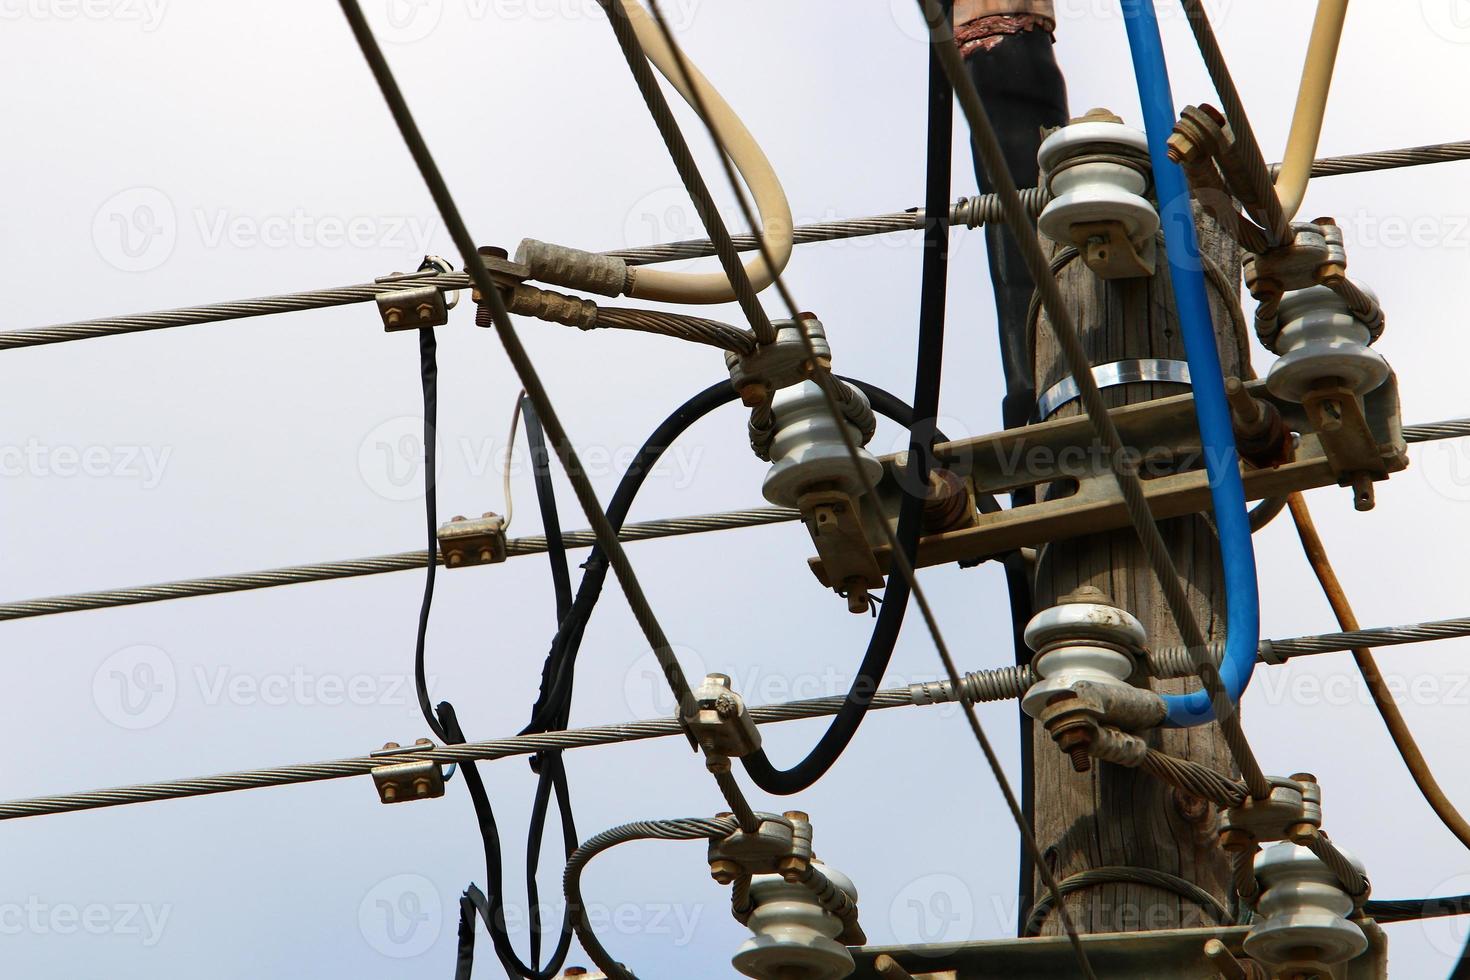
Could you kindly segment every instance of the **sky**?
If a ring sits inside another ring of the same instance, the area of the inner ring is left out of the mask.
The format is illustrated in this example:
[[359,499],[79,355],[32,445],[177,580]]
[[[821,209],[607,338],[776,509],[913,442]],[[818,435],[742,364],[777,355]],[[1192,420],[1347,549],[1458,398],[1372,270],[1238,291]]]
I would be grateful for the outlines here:
[[[370,281],[453,249],[334,2],[154,0],[0,0],[0,90],[4,90],[6,329]],[[0,596],[17,599],[422,548],[419,367],[414,337],[385,333],[370,304],[8,352],[0,364]],[[485,872],[468,799],[457,784],[442,801],[383,807],[365,778],[8,822],[0,831],[0,928],[9,976],[22,977],[448,977],[453,972],[457,895]],[[6,799],[348,756],[428,734],[412,697],[411,665],[422,572],[1,623]],[[380,0],[364,5],[476,240],[511,247],[524,236],[600,250],[699,236],[698,223],[593,0]],[[922,201],[926,47],[909,0],[665,0],[684,45],[763,144],[802,222],[898,211]],[[856,881],[873,943],[999,938],[1014,928],[1015,828],[960,716],[931,707],[875,713],[829,776],[797,798],[753,803],[811,812],[819,854]],[[843,691],[871,626],[810,579],[806,534],[783,525],[631,545],[628,552],[688,675],[724,668],[753,704]],[[1333,839],[1365,861],[1378,898],[1470,892],[1470,859],[1419,798],[1345,653],[1264,669],[1244,699],[1244,726],[1268,773],[1316,772]],[[1464,163],[1314,182],[1303,215],[1333,214],[1345,229],[1352,273],[1378,291],[1389,319],[1380,349],[1397,371],[1406,423],[1464,416],[1470,339],[1457,322],[1470,248]],[[1419,446],[1365,515],[1337,488],[1309,494],[1328,549],[1365,625],[1462,616],[1470,457],[1462,443]],[[1460,0],[1363,1],[1349,15],[1320,150],[1325,155],[1463,139],[1470,12]],[[433,697],[452,699],[471,739],[511,734],[525,722],[556,616],[545,561],[535,557],[441,574],[428,652]],[[628,456],[682,400],[726,376],[717,352],[659,337],[574,330],[527,320],[519,329],[604,501]],[[584,881],[607,947],[646,977],[735,975],[725,964],[744,937],[696,844],[631,845],[597,859]],[[838,370],[910,394],[921,256],[916,236],[800,247],[786,274],[799,303],[824,319]],[[474,327],[466,301],[440,331],[440,516],[505,509],[497,466],[518,384],[495,338]],[[678,739],[571,752],[566,758],[581,837],[633,819],[709,814],[724,808],[706,772]],[[998,429],[1001,385],[982,235],[954,230],[941,426],[952,437]],[[1218,0],[1208,5],[1268,159],[1283,148],[1312,5]],[[765,466],[748,451],[741,412],[730,407],[693,427],[637,500],[633,520],[756,506]],[[1431,765],[1463,808],[1469,641],[1385,650],[1379,659]],[[573,725],[620,721],[670,712],[626,603],[610,584],[583,644]],[[1057,49],[1075,113],[1103,105],[1141,123],[1115,0],[1060,0]],[[1010,662],[1004,576],[990,566],[925,569],[921,578],[963,670]],[[1336,629],[1285,520],[1257,535],[1265,636],[1287,637]],[[1464,942],[1465,921],[1389,926],[1394,975],[1443,976]],[[514,758],[484,768],[503,828],[509,882],[519,882],[533,775]],[[1215,100],[1178,8],[1159,6],[1178,104]],[[932,680],[942,669],[916,615],[910,615],[886,682]],[[514,536],[540,532],[524,450],[513,463]],[[822,722],[767,727],[765,745],[778,763],[805,753]],[[1018,775],[1013,705],[979,710],[1014,780]],[[513,883],[507,901],[517,947],[525,952],[525,894]],[[727,214],[735,209],[704,139],[695,147]],[[956,197],[976,188],[962,137],[956,140]],[[543,856],[543,898],[559,898],[555,843]],[[586,527],[564,480],[558,483],[563,526]],[[874,446],[890,452],[903,436],[885,425]],[[498,974],[482,932],[481,977]]]

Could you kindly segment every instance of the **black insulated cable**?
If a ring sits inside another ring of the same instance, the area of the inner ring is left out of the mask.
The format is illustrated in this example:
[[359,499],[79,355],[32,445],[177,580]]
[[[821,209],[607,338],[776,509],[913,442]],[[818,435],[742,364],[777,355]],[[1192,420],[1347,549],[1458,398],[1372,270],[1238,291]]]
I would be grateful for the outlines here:
[[[897,531],[898,545],[912,567],[921,531],[923,499],[934,463],[932,451],[938,409],[948,268],[948,204],[951,180],[953,94],[937,61],[931,53],[929,73],[924,248],[922,270],[915,391],[910,426],[907,485],[900,509]],[[787,770],[777,769],[763,749],[741,759],[747,773],[760,789],[776,795],[791,795],[810,787],[832,767],[855,736],[892,657],[912,591],[905,576],[890,574],[868,649],[841,708],[808,756]]]

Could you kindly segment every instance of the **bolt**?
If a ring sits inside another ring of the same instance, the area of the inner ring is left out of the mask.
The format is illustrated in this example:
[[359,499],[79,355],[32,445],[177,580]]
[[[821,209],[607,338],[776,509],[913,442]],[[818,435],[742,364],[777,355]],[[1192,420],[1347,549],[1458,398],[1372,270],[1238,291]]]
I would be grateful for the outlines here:
[[504,260],[508,258],[509,253],[505,248],[497,246],[481,246],[476,250],[482,258],[488,258]]
[[400,747],[399,743],[391,741],[385,743],[383,747],[385,750],[392,749],[396,749]]
[[415,779],[413,786],[416,797],[428,797],[431,793],[432,786],[430,778],[422,776]]
[[402,318],[402,309],[398,307],[389,307],[383,312],[385,326],[391,327],[395,327],[400,325]]
[[801,857],[790,856],[780,859],[777,865],[777,871],[786,882],[797,883],[802,879],[808,867],[807,861]]
[[1255,837],[1251,832],[1237,828],[1230,828],[1220,832],[1218,842],[1222,849],[1229,851],[1245,851],[1251,848],[1255,843]]
[[1306,846],[1317,837],[1319,832],[1316,826],[1308,822],[1299,822],[1288,827],[1286,831],[1286,837],[1294,843],[1301,846]]
[[447,553],[445,557],[446,564],[450,567],[456,567],[462,564],[463,558],[462,552],[455,550]]
[[794,823],[805,823],[810,822],[809,813],[796,810],[782,812],[784,817]]
[[710,873],[713,880],[722,885],[728,885],[743,874],[743,869],[738,863],[725,859],[718,859],[710,863]]
[[397,793],[396,785],[391,784],[384,784],[381,788],[381,796],[382,802],[390,804],[396,801]]
[[481,563],[489,563],[493,561],[494,557],[493,549],[489,547],[485,547],[480,550],[479,559]]
[[754,408],[763,404],[770,395],[770,388],[762,382],[749,382],[739,387],[739,396],[743,405],[749,408]]

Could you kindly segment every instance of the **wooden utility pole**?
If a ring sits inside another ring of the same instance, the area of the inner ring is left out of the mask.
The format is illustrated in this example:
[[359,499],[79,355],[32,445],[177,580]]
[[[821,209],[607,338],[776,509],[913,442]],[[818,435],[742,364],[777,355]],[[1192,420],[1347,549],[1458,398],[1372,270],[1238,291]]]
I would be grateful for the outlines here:
[[[1214,807],[1136,770],[1101,763],[1079,774],[1039,724],[1033,736],[1036,834],[1044,858],[1060,881],[1088,869],[1123,866],[1162,870],[1193,882],[1230,906],[1229,861],[1214,839]],[[1160,245],[1154,277],[1103,281],[1077,258],[1056,274],[1093,365],[1142,358],[1185,359],[1164,251]],[[1078,587],[1093,586],[1142,622],[1154,647],[1179,645],[1182,641],[1132,529],[1050,544],[1039,553],[1034,580],[1036,609],[1044,609]],[[1140,883],[1090,885],[1068,896],[1067,904],[1081,933],[1140,931],[1213,924],[1213,917],[1176,893]],[[1201,516],[1164,521],[1160,528],[1189,591],[1196,616],[1210,641],[1224,639],[1225,599],[1218,544],[1212,525]],[[1239,307],[1240,250],[1211,219],[1197,214],[1201,252],[1232,284],[1228,295],[1216,284],[1208,285],[1224,370],[1238,375],[1244,352],[1227,303]],[[1166,729],[1149,736],[1154,747],[1228,773],[1235,770],[1216,725],[1186,729]],[[1035,345],[1036,391],[1044,392],[1068,373],[1045,314],[1041,314]],[[1186,386],[1166,383],[1135,383],[1104,389],[1110,407],[1183,393]],[[1152,681],[1155,691],[1173,693],[1197,687],[1196,680]],[[1042,927],[1043,934],[1058,934],[1061,922],[1053,912]],[[1076,401],[1060,408],[1054,418],[1081,412]]]

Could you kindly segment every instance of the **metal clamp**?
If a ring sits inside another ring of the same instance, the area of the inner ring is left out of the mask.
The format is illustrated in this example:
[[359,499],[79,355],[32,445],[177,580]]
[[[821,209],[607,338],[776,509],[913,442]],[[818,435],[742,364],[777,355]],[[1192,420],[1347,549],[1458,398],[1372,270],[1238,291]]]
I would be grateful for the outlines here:
[[[1096,365],[1092,368],[1092,376],[1100,389],[1131,383],[1160,382],[1191,384],[1188,362],[1161,358],[1140,358],[1123,360]],[[1080,395],[1075,378],[1068,376],[1055,384],[1040,396],[1037,403],[1038,418],[1045,420],[1062,406]]]
[[[439,765],[432,760],[413,759],[374,767],[371,773],[382,803],[389,804],[441,797],[445,794],[445,780]],[[410,746],[402,746],[394,742],[385,743],[384,749],[371,753],[371,758],[388,758],[418,752],[434,746],[428,738],[419,738]]]
[[376,279],[378,284],[404,283],[404,288],[382,293],[375,298],[385,330],[389,332],[437,327],[448,323],[448,311],[458,303],[458,290],[452,291],[447,295],[437,286],[430,284],[415,284],[413,280],[420,279],[425,271],[443,274],[453,271],[452,264],[439,256],[426,255],[415,273],[410,275],[394,274]]
[[439,549],[446,567],[453,568],[504,562],[507,556],[507,545],[504,519],[492,512],[487,512],[481,518],[473,519],[457,516],[439,528],[436,533]]
[[712,755],[740,758],[757,751],[761,745],[761,737],[743,699],[731,688],[731,680],[728,675],[713,673],[708,675],[694,694],[695,713],[689,718],[689,727],[702,748]]

